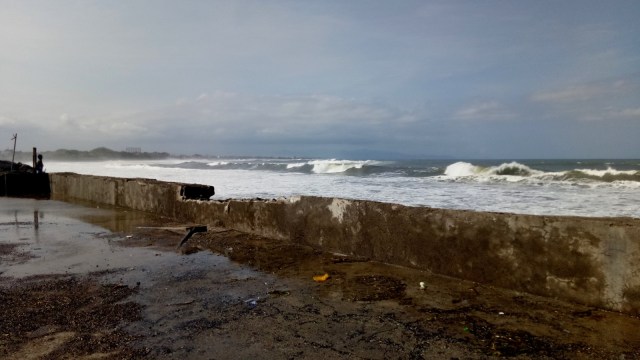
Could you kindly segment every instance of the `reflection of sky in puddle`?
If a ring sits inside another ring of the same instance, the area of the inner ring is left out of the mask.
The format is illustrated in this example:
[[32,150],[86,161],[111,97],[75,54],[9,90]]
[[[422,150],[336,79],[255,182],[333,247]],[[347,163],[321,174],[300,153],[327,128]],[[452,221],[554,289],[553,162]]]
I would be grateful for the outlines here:
[[222,302],[226,304],[253,304],[274,288],[288,288],[281,279],[277,280],[272,274],[266,274],[236,263],[223,256],[204,251],[188,255],[146,247],[119,246],[119,242],[126,238],[126,230],[145,225],[154,220],[150,214],[113,209],[97,208],[55,201],[4,198],[0,197],[0,244],[20,244],[16,251],[30,254],[32,258],[15,261],[9,256],[0,256],[0,275],[18,278],[34,275],[61,274],[84,274],[95,272],[110,271],[102,274],[105,281],[115,282],[131,287],[139,286],[148,291],[135,296],[136,301],[146,305],[159,305],[160,312],[175,310],[171,305],[201,301],[205,308],[209,302]]
[[40,231],[42,224],[48,222],[60,223],[66,225],[74,220],[87,224],[91,224],[115,232],[126,231],[142,224],[147,224],[156,217],[152,214],[125,209],[83,204],[75,204],[59,201],[10,198],[0,198],[0,225],[5,226],[9,223],[19,226],[25,226]]
[[17,251],[30,254],[33,258],[20,263],[12,262],[5,258],[0,263],[0,271],[5,276],[23,276],[39,274],[52,274],[81,273],[135,266],[145,263],[163,262],[180,255],[150,249],[123,247],[117,245],[119,238],[110,231],[125,231],[150,220],[150,215],[138,212],[111,209],[93,208],[56,201],[8,198],[0,198],[0,243],[9,244],[19,244]]

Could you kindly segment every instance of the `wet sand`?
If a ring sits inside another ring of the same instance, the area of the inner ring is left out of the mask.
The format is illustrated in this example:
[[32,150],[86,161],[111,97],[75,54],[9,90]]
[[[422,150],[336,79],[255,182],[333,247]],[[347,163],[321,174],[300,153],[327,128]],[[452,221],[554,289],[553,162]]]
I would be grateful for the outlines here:
[[631,359],[640,357],[640,318],[490,287],[479,284],[337,254],[323,253],[310,247],[271,240],[221,228],[194,235],[179,251],[175,248],[186,233],[184,224],[138,212],[53,201],[0,198],[0,358],[17,359],[97,358],[202,359],[290,358],[437,359],[534,358]]

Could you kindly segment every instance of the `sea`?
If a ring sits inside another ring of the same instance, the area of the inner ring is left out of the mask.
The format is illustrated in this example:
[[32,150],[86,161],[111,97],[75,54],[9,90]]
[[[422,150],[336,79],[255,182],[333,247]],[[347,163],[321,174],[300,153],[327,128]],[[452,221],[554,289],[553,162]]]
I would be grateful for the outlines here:
[[412,206],[543,215],[564,215],[594,217],[627,217],[640,218],[640,159],[596,160],[399,160],[394,161],[329,159],[253,157],[212,157],[190,159],[180,158],[161,160],[119,160],[80,162],[49,161],[45,164],[47,172],[63,172],[129,178],[144,178],[175,182],[210,185],[214,186],[216,194],[212,199],[276,199],[305,195],[368,200]]

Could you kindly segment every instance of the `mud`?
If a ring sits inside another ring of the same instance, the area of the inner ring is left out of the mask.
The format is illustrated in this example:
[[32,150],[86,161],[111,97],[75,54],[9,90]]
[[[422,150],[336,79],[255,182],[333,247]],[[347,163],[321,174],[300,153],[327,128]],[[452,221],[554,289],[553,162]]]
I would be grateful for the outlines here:
[[61,358],[104,357],[133,358],[144,355],[143,351],[132,346],[136,337],[119,328],[119,324],[140,319],[140,305],[126,300],[136,289],[112,284],[101,285],[89,279],[78,279],[66,276],[42,276],[13,281],[9,279],[2,279],[3,287],[0,291],[0,311],[3,315],[0,325],[0,353],[4,358],[15,359],[37,358],[54,359]]
[[[497,288],[345,255],[324,253],[312,248],[219,228],[195,235],[180,249],[175,248],[185,234],[185,224],[141,213],[58,202],[0,199],[0,312],[0,358],[56,359],[61,358],[149,359],[344,358],[383,359],[480,359],[506,357],[522,359],[630,359],[640,357],[640,318]],[[313,277],[327,274],[325,281],[316,281]]]

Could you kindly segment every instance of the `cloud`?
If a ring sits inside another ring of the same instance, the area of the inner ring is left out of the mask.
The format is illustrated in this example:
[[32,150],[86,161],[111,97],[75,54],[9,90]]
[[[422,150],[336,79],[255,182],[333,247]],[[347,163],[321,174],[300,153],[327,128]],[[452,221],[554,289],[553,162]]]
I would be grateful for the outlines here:
[[[372,144],[389,143],[389,147],[398,147],[404,139],[425,136],[424,125],[425,117],[420,113],[380,103],[370,102],[325,95],[255,95],[226,92],[209,92],[190,98],[183,98],[175,104],[150,110],[110,116],[81,116],[64,113],[55,121],[45,124],[51,137],[59,143],[71,142],[119,147],[127,145],[162,144],[159,150],[176,151],[182,153],[218,153],[224,151],[241,153],[243,148],[255,148],[260,144],[272,144],[282,147],[304,149],[307,144],[338,145],[348,148]],[[173,143],[173,149],[168,148]]]
[[18,122],[14,119],[10,117],[0,115],[0,127],[12,127],[16,125],[17,123]]
[[619,108],[610,107],[597,111],[592,111],[584,115],[582,119],[589,121],[595,121],[618,120],[633,120],[640,119],[640,107],[632,108]]
[[617,112],[617,116],[625,118],[639,118],[640,120],[640,107],[636,108],[629,108],[621,110]]
[[605,87],[592,85],[579,85],[577,86],[572,86],[561,90],[542,92],[535,93],[531,96],[531,100],[535,102],[562,103],[581,101],[588,101],[604,94],[609,90]]
[[452,118],[459,120],[506,120],[515,118],[516,114],[510,111],[504,106],[496,101],[488,101],[486,102],[476,103],[465,107],[455,112]]
[[637,87],[637,79],[632,77],[628,79],[619,79],[611,81],[600,82],[585,84],[570,85],[558,90],[542,91],[534,93],[529,99],[534,102],[556,104],[563,104],[575,102],[584,102],[591,101],[595,99],[601,99],[615,95],[633,94]]
[[640,108],[608,108],[599,112],[595,112],[590,116],[586,116],[585,120],[597,121],[616,120],[620,121],[629,120],[640,120]]
[[147,119],[154,118],[154,123],[171,127],[178,118],[182,126],[223,127],[230,133],[236,132],[260,134],[310,134],[317,131],[329,131],[350,128],[372,129],[376,127],[416,121],[416,116],[407,111],[381,104],[370,103],[324,95],[295,95],[289,96],[275,95],[271,96],[263,95],[259,96],[233,93],[218,92],[204,96],[200,95],[194,100],[184,100],[177,106],[158,110],[142,115]]
[[565,121],[599,122],[603,121],[633,119],[638,117],[637,99],[638,77],[633,75],[623,79],[616,79],[585,84],[576,84],[567,86],[558,90],[536,92],[528,98],[536,107],[533,111],[543,114],[545,118],[561,119]]
[[[617,7],[573,0],[551,12],[533,2],[494,6],[472,2],[349,2],[334,0],[315,2],[228,0],[176,2],[167,0],[122,2],[33,0],[4,2],[0,17],[0,116],[0,127],[8,133],[19,132],[22,140],[40,144],[47,140],[52,147],[139,146],[166,151],[211,153],[233,147],[228,151],[274,154],[316,143],[317,153],[364,144],[373,149],[410,148],[415,154],[440,153],[477,154],[476,147],[510,156],[520,144],[495,141],[488,135],[468,143],[465,152],[459,151],[458,133],[477,134],[479,129],[503,138],[525,126],[545,127],[536,143],[548,145],[565,141],[556,135],[563,128],[597,127],[609,120],[632,126],[638,110],[638,49],[635,45],[638,4]],[[618,130],[622,138],[633,132]],[[258,144],[274,144],[269,148],[258,148]]]

